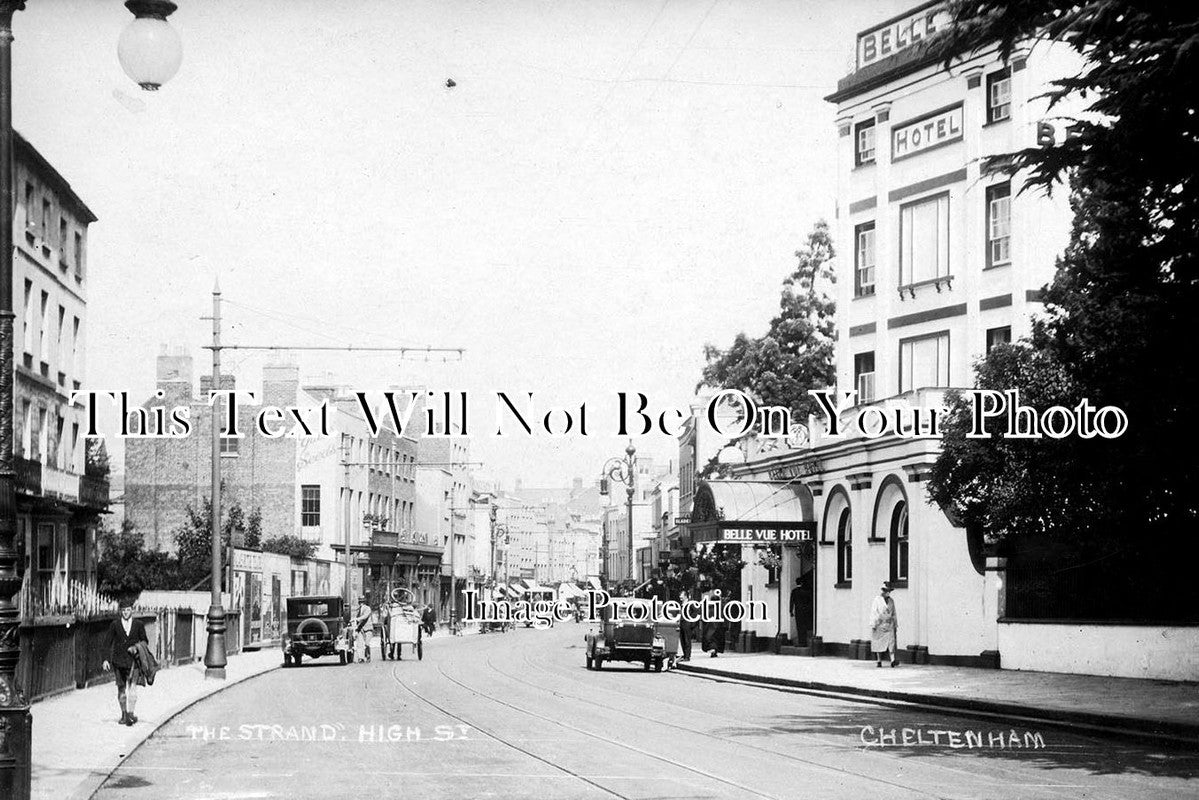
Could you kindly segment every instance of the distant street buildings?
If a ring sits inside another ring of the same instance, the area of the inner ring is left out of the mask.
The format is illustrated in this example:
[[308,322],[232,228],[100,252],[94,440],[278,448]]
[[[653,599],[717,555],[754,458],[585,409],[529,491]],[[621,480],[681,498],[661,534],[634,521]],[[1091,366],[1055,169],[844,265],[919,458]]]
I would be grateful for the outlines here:
[[[248,620],[259,618],[252,608],[275,609],[281,596],[319,588],[341,594],[346,541],[350,550],[349,591],[379,600],[397,586],[411,590],[419,603],[433,605],[440,621],[449,621],[451,605],[460,615],[466,591],[522,578],[547,584],[598,576],[600,513],[597,488],[578,480],[568,489],[525,490],[518,496],[475,481],[468,437],[424,434],[422,404],[412,416],[414,425],[397,435],[382,404],[371,413],[383,426],[373,435],[356,395],[328,381],[301,381],[298,366],[289,362],[264,366],[260,386],[246,387],[230,375],[222,376],[222,389],[251,390],[263,404],[314,408],[327,403],[331,436],[270,438],[251,432],[256,405],[239,404],[239,437],[224,436],[220,448],[224,511],[239,505],[244,516],[259,515],[262,542],[291,536],[313,545],[316,566],[272,579],[245,546],[245,530],[233,532],[242,566],[235,565],[236,592]],[[188,523],[188,507],[203,513],[209,503],[212,413],[207,402],[211,379],[203,374],[196,380],[192,357],[184,351],[165,351],[157,358],[157,392],[142,405],[130,410],[129,423],[134,432],[153,418],[154,408],[188,407],[192,428],[188,436],[126,439],[122,502],[124,516],[155,550],[174,551],[176,530]],[[247,628],[247,641],[271,629],[268,612],[259,627]]]

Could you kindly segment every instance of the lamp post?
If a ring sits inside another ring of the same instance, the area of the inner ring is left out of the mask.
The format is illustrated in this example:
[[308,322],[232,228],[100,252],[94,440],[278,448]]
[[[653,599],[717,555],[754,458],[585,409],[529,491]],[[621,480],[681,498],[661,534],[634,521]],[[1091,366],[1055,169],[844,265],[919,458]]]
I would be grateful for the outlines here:
[[496,522],[497,514],[497,510],[493,499],[489,512],[490,538],[489,544],[490,548],[488,567],[488,577],[492,579],[493,583],[496,575],[496,537],[497,527]]
[[[25,0],[0,0],[0,798],[28,798],[30,793],[31,716],[28,703],[18,689],[16,678],[20,654],[19,636],[20,610],[13,598],[20,590],[23,565],[19,563],[16,545],[16,479],[13,447],[14,417],[13,351],[14,347],[13,272],[13,228],[14,224],[12,122],[12,22],[15,12],[25,9]],[[118,54],[127,73],[144,88],[155,89],[175,74],[182,60],[180,39],[165,21],[177,6],[168,0],[130,0],[125,4],[136,17],[121,37]]]
[[617,457],[610,458],[605,464],[601,472],[600,495],[608,495],[610,482],[623,483],[626,488],[626,506],[628,549],[628,573],[627,578],[632,578],[633,550],[633,520],[632,511],[636,480],[635,466],[636,462],[636,450],[630,439],[623,458]]

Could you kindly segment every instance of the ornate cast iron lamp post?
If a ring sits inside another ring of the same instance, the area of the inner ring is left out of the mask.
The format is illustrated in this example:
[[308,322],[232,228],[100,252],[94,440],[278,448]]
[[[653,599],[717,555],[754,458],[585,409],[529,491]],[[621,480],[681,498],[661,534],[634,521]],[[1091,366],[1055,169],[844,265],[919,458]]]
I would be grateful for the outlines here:
[[606,462],[601,472],[600,491],[601,495],[608,495],[611,482],[624,484],[626,488],[626,506],[628,549],[628,573],[626,577],[631,579],[633,574],[633,499],[636,482],[636,450],[631,440],[625,450],[625,458],[613,457]]

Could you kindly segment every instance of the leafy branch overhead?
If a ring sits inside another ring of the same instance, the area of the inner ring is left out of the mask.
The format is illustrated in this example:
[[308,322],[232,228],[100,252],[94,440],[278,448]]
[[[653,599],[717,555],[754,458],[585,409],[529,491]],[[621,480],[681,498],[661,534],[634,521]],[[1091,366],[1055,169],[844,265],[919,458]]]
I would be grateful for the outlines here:
[[1074,221],[1069,243],[1044,294],[1046,313],[1035,321],[1028,340],[993,349],[975,371],[979,386],[1020,390],[1024,403],[1039,410],[1087,398],[1094,406],[1117,405],[1128,415],[1129,431],[1118,439],[967,439],[968,421],[962,400],[955,405],[945,428],[944,447],[929,481],[929,495],[1029,569],[1044,569],[1046,592],[1065,586],[1075,607],[1085,601],[1092,615],[1157,618],[1195,617],[1199,596],[1194,580],[1162,567],[1190,563],[1199,555],[1194,531],[1199,528],[1199,427],[1192,424],[1194,398],[1199,396],[1199,371],[1188,356],[1199,299],[1199,16],[1193,3],[1084,2],[971,0],[950,5],[955,23],[932,42],[946,63],[993,46],[1006,55],[1032,41],[1034,55],[1049,44],[1075,51],[1082,68],[1054,83],[1048,96],[1056,103],[1083,107],[1073,136],[990,163],[1045,190],[1060,182],[1069,185]]
[[742,331],[727,350],[707,344],[704,349],[705,365],[697,389],[706,387],[739,389],[748,393],[761,403],[788,408],[797,422],[820,410],[807,392],[832,385],[835,373],[833,368],[835,303],[825,291],[835,280],[832,268],[833,248],[827,223],[820,221],[814,227],[803,248],[796,252],[797,266],[783,282],[777,313],[762,337],[752,337]]

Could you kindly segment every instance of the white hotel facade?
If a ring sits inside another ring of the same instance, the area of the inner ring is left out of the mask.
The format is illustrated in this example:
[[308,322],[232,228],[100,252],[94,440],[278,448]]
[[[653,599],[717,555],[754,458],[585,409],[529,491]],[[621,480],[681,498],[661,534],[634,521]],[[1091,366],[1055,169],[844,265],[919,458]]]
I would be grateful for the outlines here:
[[[827,99],[836,105],[838,185],[834,233],[838,251],[836,366],[838,391],[857,390],[857,406],[841,415],[849,421],[863,405],[940,406],[945,388],[973,385],[972,365],[993,345],[1026,335],[1069,236],[1071,218],[1066,187],[1050,196],[980,172],[985,157],[1012,152],[1068,133],[1040,96],[1051,80],[1077,69],[1076,56],[1066,48],[1041,42],[1017,49],[1005,63],[994,50],[980,52],[950,69],[923,54],[918,42],[949,23],[942,4],[930,3],[862,32],[857,37],[856,67]],[[747,547],[742,599],[763,599],[782,612],[782,628],[799,654],[821,652],[867,658],[869,606],[885,580],[894,585],[901,659],[919,662],[1194,679],[1199,673],[1199,656],[1179,657],[1178,639],[1153,630],[1065,624],[1027,624],[1003,619],[1003,562],[987,558],[979,535],[970,536],[927,498],[925,481],[940,449],[938,439],[891,436],[815,440],[813,445],[760,452],[734,471],[733,478],[700,485],[691,519],[760,525],[803,520],[816,523],[812,546],[784,548],[779,575],[759,565]],[[800,624],[788,613],[790,594],[802,576],[805,620]],[[770,620],[747,628],[762,638],[781,632],[773,613]]]

